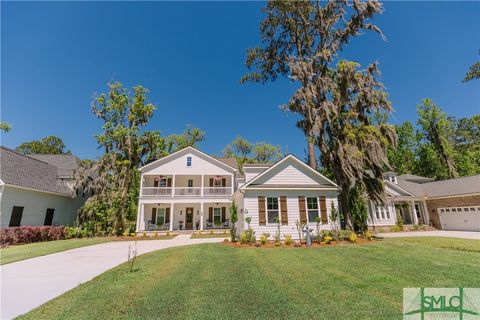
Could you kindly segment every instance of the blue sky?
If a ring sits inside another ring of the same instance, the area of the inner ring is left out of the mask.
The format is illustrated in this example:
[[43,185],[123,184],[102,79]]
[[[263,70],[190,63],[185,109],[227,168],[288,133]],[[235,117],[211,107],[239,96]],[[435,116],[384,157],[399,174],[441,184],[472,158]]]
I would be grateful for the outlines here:
[[[200,127],[208,133],[200,148],[209,153],[220,154],[225,145],[239,134],[252,141],[262,140],[278,145],[303,158],[305,139],[295,126],[296,116],[282,112],[277,107],[289,99],[294,86],[283,78],[273,83],[239,85],[239,79],[247,71],[244,62],[246,48],[259,44],[258,24],[261,19],[262,2],[83,2],[1,2],[1,118],[12,125],[12,130],[1,137],[1,144],[13,148],[22,142],[54,134],[60,136],[72,152],[83,159],[101,154],[92,135],[101,131],[101,122],[91,114],[90,105],[93,94],[107,90],[106,81],[117,80],[127,86],[141,84],[150,89],[150,101],[159,106],[148,128],[161,131],[164,135],[181,132],[188,124]],[[375,60],[380,62],[382,78],[389,92],[395,111],[392,116],[392,123],[416,119],[415,107],[423,97],[430,97],[451,116],[462,117],[480,113],[480,81],[461,82],[469,66],[479,59],[480,39],[480,2],[385,2],[385,13],[375,20],[387,36],[387,42],[374,34],[367,34],[352,41],[341,57],[358,61],[364,65]]]

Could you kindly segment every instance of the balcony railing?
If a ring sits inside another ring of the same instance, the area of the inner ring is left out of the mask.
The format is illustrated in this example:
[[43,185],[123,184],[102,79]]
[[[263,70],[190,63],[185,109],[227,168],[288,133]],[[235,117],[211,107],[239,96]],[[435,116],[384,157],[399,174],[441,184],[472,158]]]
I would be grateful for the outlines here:
[[203,194],[202,192],[202,188],[198,187],[178,187],[174,188],[168,187],[142,187],[142,197],[146,196],[149,197],[213,197],[224,197],[232,195],[232,187],[209,187],[203,188]]

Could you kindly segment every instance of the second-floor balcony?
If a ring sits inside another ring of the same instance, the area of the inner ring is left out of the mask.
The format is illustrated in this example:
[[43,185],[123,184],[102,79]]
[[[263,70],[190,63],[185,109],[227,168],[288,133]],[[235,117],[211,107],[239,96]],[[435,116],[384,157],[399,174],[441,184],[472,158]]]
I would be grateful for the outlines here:
[[173,197],[177,198],[202,197],[208,197],[212,198],[217,197],[231,197],[234,191],[234,179],[233,175],[171,175],[142,175],[141,197],[146,198],[166,198]]
[[198,187],[197,188],[193,187],[189,188],[190,187],[142,187],[142,197],[230,197],[232,194],[232,187],[206,187],[202,188]]

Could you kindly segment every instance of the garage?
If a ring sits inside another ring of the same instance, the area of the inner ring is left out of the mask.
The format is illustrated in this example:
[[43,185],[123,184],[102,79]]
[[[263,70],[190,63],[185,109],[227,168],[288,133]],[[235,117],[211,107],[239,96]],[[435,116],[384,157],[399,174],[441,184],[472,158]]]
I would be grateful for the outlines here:
[[437,208],[443,230],[470,231],[480,231],[480,206],[470,206],[466,207],[451,207]]

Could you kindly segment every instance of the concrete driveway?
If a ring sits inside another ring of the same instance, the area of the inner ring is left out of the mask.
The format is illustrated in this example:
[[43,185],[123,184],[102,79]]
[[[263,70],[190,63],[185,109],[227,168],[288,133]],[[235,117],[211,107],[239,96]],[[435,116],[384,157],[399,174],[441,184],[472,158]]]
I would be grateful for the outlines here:
[[438,230],[434,231],[422,231],[404,232],[382,233],[378,233],[379,236],[392,238],[395,237],[425,237],[423,236],[432,237],[445,237],[458,238],[469,239],[480,240],[480,232],[470,231],[453,231]]
[[[134,249],[134,241],[115,241],[107,243],[74,249],[21,261],[0,266],[1,288],[0,294],[1,298],[0,312],[1,319],[10,319],[25,313],[33,309],[104,272],[128,260],[129,247]],[[137,249],[138,255],[166,248],[196,244],[220,242],[224,240],[220,238],[190,239],[190,235],[181,235],[169,240],[146,240],[137,242]]]

